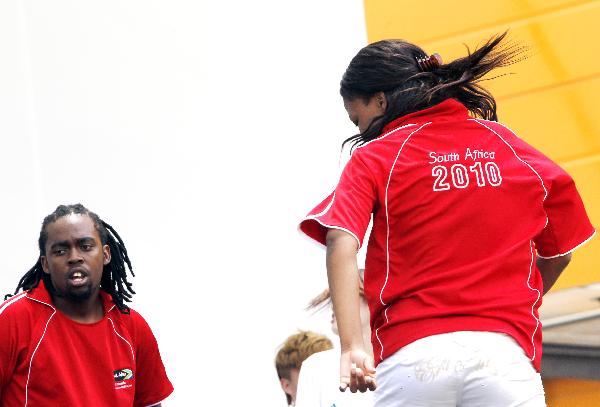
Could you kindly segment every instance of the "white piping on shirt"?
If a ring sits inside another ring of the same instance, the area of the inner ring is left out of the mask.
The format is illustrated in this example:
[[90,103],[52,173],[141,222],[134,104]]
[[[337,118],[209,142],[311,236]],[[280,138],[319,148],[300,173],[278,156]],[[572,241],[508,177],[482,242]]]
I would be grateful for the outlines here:
[[539,255],[539,253],[536,255],[540,258],[545,259],[550,259],[560,257],[568,254],[576,250],[580,247],[587,243],[589,241],[596,235],[595,229],[591,236],[586,239],[585,240],[569,250],[563,253],[547,257]]
[[[545,195],[543,200],[544,202],[547,196],[547,191],[543,183],[541,176],[527,163],[518,156],[517,156],[511,145],[505,141],[500,135],[489,127],[479,121],[484,119],[469,119],[475,121],[481,125],[487,128],[499,137],[509,146],[517,158],[528,166],[533,170],[541,181],[545,192]],[[595,229],[591,236],[582,242],[566,252],[551,256],[547,257],[537,254],[538,257],[545,259],[549,259],[563,256],[568,254],[574,251],[586,243],[595,236],[596,232]],[[513,133],[512,130],[503,124],[497,123]],[[545,228],[549,221],[547,215]]]
[[540,325],[540,320],[536,316],[534,310],[535,306],[541,297],[541,293],[538,289],[534,288],[530,285],[530,281],[533,270],[533,266],[535,259],[536,254],[533,241],[530,241],[531,263],[530,262],[529,274],[527,280],[527,285],[530,290],[537,292],[537,298],[533,303],[531,307],[531,313],[536,322],[536,326],[533,332],[531,337],[531,341],[533,349],[533,354],[530,360],[534,362],[536,355],[536,350],[534,338],[537,331]]
[[135,357],[134,352],[132,346],[129,341],[128,341],[116,331],[113,320],[109,317],[106,318],[110,321],[110,322],[112,326],[113,330],[118,337],[128,344],[129,347],[132,355],[133,360],[135,361]]
[[[362,247],[361,242],[356,235],[347,229],[343,228],[344,227],[333,226],[325,224],[319,220],[317,218],[322,216],[327,213],[332,206],[335,200],[336,192],[334,191],[331,201],[328,204],[322,211],[316,214],[305,217],[302,221],[311,220],[315,220],[324,227],[337,229],[345,231],[352,235],[357,241],[359,250]],[[351,155],[360,148],[362,148],[371,143],[378,140],[381,140],[397,131],[411,126],[415,126],[415,124],[407,124],[396,128],[366,143],[355,148],[351,153]]]
[[[536,353],[534,338],[540,324],[540,320],[535,316],[534,309],[535,306],[541,297],[540,291],[530,285],[530,281],[536,254],[533,241],[530,241],[531,256],[532,256],[529,273],[527,280],[527,285],[530,290],[537,292],[537,297],[531,307],[531,314],[536,322],[536,326],[531,336],[531,340],[533,348],[533,355],[531,359],[532,361],[535,359]],[[548,196],[548,192],[540,175],[533,167],[519,156],[511,145],[498,133],[478,119],[468,119],[477,123],[486,128],[501,139],[510,149],[518,160],[522,162],[534,172],[540,181],[544,192],[544,196],[542,200],[542,205]],[[546,213],[546,223],[544,227],[548,225],[549,220]],[[512,132],[508,127],[507,129]]]
[[387,285],[389,277],[390,258],[389,251],[389,238],[390,232],[388,208],[388,190],[394,168],[403,148],[409,139],[417,132],[427,125],[431,124],[431,122],[427,122],[409,134],[402,144],[391,167],[389,174],[385,192],[385,209],[387,229],[386,240],[386,279],[381,289],[379,298],[381,303],[384,307],[385,324],[376,329],[375,334],[381,346],[380,359],[383,360],[384,346],[378,334],[379,330],[384,326],[390,322],[387,313],[389,306],[383,301],[383,292]]
[[49,324],[52,319],[56,313],[56,309],[51,305],[45,302],[30,297],[26,297],[29,299],[40,303],[50,307],[53,311],[46,323],[43,333],[34,350],[31,357],[30,361],[25,389],[25,407],[28,405],[28,386],[32,367],[33,359],[46,333]]
[[[468,120],[473,121],[488,129],[490,131],[499,137],[511,150],[517,159],[531,169],[536,175],[540,181],[544,192],[544,197],[542,200],[542,204],[547,199],[548,192],[545,186],[542,178],[538,172],[528,163],[524,160],[518,155],[510,144],[498,133],[488,126],[486,124],[482,123],[483,119],[470,119]],[[544,227],[545,228],[550,220],[548,218],[546,214],[546,223]],[[501,125],[513,133],[507,126]],[[492,122],[498,124],[500,123],[494,122]]]
[[[24,297],[29,299],[40,303],[50,307],[53,311],[46,323],[43,333],[34,350],[31,357],[28,370],[27,380],[25,388],[25,407],[27,407],[28,403],[28,386],[32,367],[33,359],[42,341],[45,336],[48,326],[50,322],[56,313],[56,309],[52,305],[40,300],[30,297],[26,297],[26,293],[22,293],[17,297],[9,301],[0,309],[0,313],[11,304],[16,301]],[[114,333],[120,338],[128,344],[132,354],[133,360],[135,360],[135,356],[131,344],[116,331],[114,324],[111,318],[107,316],[107,318],[111,323]],[[111,311],[115,306],[114,304],[107,312],[107,313]],[[159,404],[159,402],[154,404]]]
[[[543,200],[543,202],[547,199],[548,192],[545,186],[542,178],[538,172],[528,163],[519,156],[515,151],[511,144],[506,141],[501,135],[491,128],[485,124],[480,121],[484,121],[480,119],[468,119],[477,123],[486,128],[500,138],[510,149],[518,160],[520,161],[532,170],[536,175],[540,181],[545,194]],[[508,127],[507,129],[512,132]]]
[[315,217],[317,215],[312,215],[314,216],[309,216],[304,219],[305,220],[313,220],[317,222],[321,225],[327,228],[336,229],[341,230],[346,232],[355,238],[357,242],[358,246],[358,250],[360,249],[361,245],[361,243],[356,234],[345,228],[337,226],[329,225],[323,222]]
[[321,216],[328,212],[329,210],[332,206],[334,202],[335,198],[336,192],[334,191],[330,202],[322,211],[314,215],[309,216],[308,218],[320,217]]
[[369,141],[366,143],[356,147],[353,152],[368,145],[369,144],[376,141],[381,140],[394,133],[399,130],[412,126],[413,126],[417,125],[410,123],[412,124],[407,124],[396,128],[384,134],[379,137]]
[[10,298],[0,307],[0,313],[1,315],[3,311],[15,302],[25,297],[26,293],[27,292],[23,292],[18,295]]

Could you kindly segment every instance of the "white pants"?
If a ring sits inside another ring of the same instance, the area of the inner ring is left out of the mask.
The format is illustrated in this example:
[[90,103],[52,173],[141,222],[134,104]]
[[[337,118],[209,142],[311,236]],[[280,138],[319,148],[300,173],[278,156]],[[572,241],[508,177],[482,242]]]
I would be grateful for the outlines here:
[[375,407],[517,407],[541,407],[546,406],[541,378],[520,346],[510,336],[500,333],[463,331],[426,337],[407,345],[380,363],[377,368],[377,378],[378,388],[375,392]]

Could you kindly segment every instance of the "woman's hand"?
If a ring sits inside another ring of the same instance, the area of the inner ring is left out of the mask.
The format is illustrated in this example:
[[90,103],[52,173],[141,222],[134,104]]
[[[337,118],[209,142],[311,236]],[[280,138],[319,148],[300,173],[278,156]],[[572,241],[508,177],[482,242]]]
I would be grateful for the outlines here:
[[377,387],[375,377],[375,372],[373,358],[368,353],[361,349],[342,352],[340,362],[340,391],[345,391],[348,387],[353,394],[357,391],[364,392],[368,390],[374,391]]

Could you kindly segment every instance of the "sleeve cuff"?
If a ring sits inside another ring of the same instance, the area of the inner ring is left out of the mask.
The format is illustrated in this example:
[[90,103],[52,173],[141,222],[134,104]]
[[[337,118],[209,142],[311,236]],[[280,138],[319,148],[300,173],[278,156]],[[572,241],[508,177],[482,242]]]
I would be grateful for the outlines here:
[[328,229],[336,229],[344,231],[348,233],[356,239],[359,250],[362,245],[360,240],[355,233],[346,228],[340,226],[332,225],[325,223],[319,219],[315,216],[308,216],[300,223],[299,228],[300,231],[310,238],[324,246],[326,245],[326,237]]
[[571,253],[588,242],[589,241],[595,236],[596,232],[596,230],[594,230],[592,234],[587,238],[583,241],[575,246],[569,250],[565,251],[565,252],[553,255],[547,256],[540,255],[538,251],[537,257],[544,259],[548,259],[555,258],[567,255],[567,254]]

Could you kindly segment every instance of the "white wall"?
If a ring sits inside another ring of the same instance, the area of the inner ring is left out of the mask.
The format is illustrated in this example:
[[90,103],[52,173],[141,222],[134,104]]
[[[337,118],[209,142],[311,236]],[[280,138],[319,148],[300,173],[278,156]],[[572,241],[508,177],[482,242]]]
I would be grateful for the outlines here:
[[271,0],[221,2],[137,0],[79,1],[3,0],[0,4],[0,228],[0,293],[9,292],[38,256],[36,244],[42,219],[60,203],[82,202],[114,226],[124,238],[134,263],[136,296],[133,306],[145,316],[156,333],[167,370],[176,390],[164,405],[284,405],[285,399],[279,388],[272,360],[279,344],[299,327],[330,333],[327,313],[311,316],[302,310],[308,300],[325,287],[324,252],[297,234],[297,223],[336,183],[341,140],[355,133],[338,96],[339,80],[351,57],[366,43],[362,1],[348,0],[286,2]]

